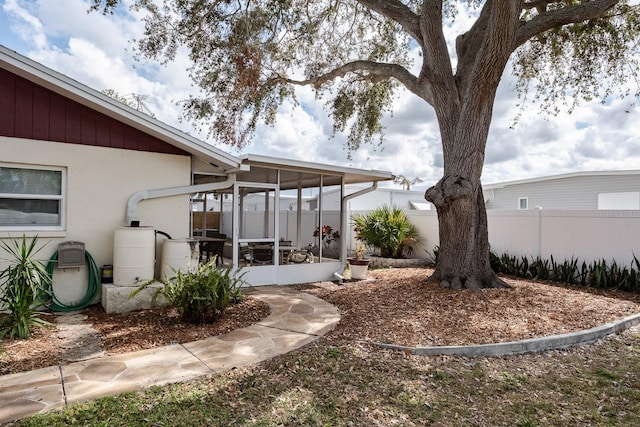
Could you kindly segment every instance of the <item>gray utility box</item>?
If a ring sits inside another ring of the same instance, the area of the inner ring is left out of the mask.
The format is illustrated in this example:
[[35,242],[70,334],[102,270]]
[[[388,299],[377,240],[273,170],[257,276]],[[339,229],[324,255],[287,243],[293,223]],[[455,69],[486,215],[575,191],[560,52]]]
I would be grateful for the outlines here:
[[58,268],[78,268],[85,265],[85,242],[69,241],[67,242],[63,242],[58,245]]

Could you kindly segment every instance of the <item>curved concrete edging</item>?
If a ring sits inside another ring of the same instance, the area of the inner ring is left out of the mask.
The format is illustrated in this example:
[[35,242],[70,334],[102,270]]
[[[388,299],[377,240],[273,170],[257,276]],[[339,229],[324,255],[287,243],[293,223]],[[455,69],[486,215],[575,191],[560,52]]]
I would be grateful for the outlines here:
[[470,357],[475,356],[498,356],[536,352],[558,349],[586,344],[613,334],[616,334],[640,324],[640,314],[635,314],[622,319],[589,329],[575,332],[510,342],[461,346],[442,346],[414,347],[391,344],[379,343],[382,348],[405,351],[415,355],[449,355]]

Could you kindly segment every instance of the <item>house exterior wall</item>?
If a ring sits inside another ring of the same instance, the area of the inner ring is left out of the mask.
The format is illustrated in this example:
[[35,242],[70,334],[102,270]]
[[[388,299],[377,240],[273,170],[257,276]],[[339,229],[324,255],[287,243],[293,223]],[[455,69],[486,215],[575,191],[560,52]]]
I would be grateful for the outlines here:
[[599,175],[587,176],[561,177],[556,179],[543,180],[534,182],[508,184],[501,188],[485,188],[484,193],[487,209],[518,209],[518,199],[525,196],[528,200],[528,208],[533,209],[538,206],[544,209],[558,209],[581,210],[598,209],[598,194],[609,193],[631,193],[640,191],[640,174]]
[[[376,209],[383,205],[394,206],[407,210],[412,209],[409,201],[417,201],[425,203],[424,192],[420,191],[409,191],[383,188],[379,188],[374,191],[349,200],[348,205],[348,210],[359,211],[364,211]],[[330,191],[323,194],[323,205],[325,209],[336,210],[340,210],[340,191]],[[346,194],[352,193],[366,187],[347,187]],[[317,208],[317,198],[309,201],[311,211]]]
[[[66,201],[66,222],[64,231],[26,232],[27,236],[39,235],[40,241],[47,244],[38,255],[45,261],[56,251],[59,243],[65,241],[82,241],[98,266],[112,263],[114,232],[117,227],[126,226],[126,208],[129,197],[134,193],[143,190],[189,185],[191,178],[191,161],[189,156],[138,151],[25,139],[0,137],[0,150],[3,163],[21,165],[54,166],[65,168],[67,176]],[[142,226],[150,226],[168,233],[174,238],[186,238],[189,234],[190,209],[189,195],[142,201],[138,207],[138,215]],[[70,302],[79,300],[86,292],[87,271],[54,272],[54,290]],[[23,232],[0,232],[0,238],[19,237]]]

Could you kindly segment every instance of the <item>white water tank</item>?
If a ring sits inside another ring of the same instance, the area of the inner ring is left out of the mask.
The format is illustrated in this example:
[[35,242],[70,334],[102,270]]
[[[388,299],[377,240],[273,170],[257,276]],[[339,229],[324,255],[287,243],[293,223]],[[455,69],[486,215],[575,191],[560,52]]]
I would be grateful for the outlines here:
[[151,227],[120,227],[115,230],[114,241],[113,272],[113,283],[117,286],[139,286],[148,281],[154,279],[155,261],[155,230]]
[[175,276],[178,270],[184,273],[197,271],[199,263],[199,258],[200,254],[198,241],[193,239],[176,239],[174,240],[165,240],[163,243],[161,261],[161,280],[165,281]]

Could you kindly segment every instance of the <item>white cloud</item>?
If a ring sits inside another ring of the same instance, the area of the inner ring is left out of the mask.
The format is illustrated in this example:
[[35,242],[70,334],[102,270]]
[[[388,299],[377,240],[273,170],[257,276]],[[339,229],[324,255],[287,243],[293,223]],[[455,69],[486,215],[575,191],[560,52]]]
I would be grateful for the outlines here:
[[17,19],[12,22],[11,29],[13,31],[24,40],[38,49],[42,49],[47,47],[47,39],[44,33],[44,29],[41,21],[28,10],[20,4],[19,0],[5,0],[3,7],[3,11],[9,15],[15,16]]

